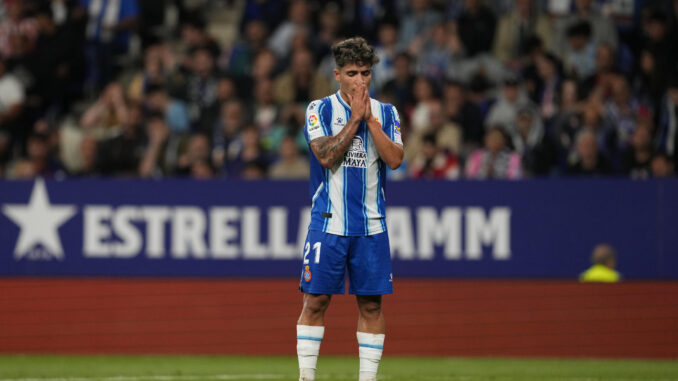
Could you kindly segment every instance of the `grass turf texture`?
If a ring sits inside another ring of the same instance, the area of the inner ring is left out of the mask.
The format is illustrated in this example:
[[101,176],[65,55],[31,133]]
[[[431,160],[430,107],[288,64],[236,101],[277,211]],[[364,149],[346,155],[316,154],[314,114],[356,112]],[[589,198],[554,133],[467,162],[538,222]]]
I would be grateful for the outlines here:
[[[160,356],[63,356],[9,355],[0,357],[0,381],[29,381],[38,380],[67,381],[154,381],[245,380],[297,380],[297,359],[292,357]],[[547,381],[551,380],[566,381],[648,380],[659,381],[678,380],[678,361],[596,360],[578,359],[507,359],[473,358],[387,358],[383,359],[380,368],[380,379],[386,381],[438,380],[477,381]],[[316,380],[322,381],[357,380],[358,359],[353,357],[340,357],[320,356]]]

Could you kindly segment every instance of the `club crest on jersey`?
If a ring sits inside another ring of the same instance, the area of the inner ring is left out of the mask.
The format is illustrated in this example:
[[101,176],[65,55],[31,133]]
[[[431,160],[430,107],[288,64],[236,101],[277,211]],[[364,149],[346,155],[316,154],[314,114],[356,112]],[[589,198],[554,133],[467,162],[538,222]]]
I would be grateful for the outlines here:
[[359,136],[354,136],[350,147],[344,158],[343,165],[348,167],[367,168],[366,164],[367,154],[364,146],[363,139]]
[[308,265],[306,265],[305,268],[303,276],[305,281],[307,282],[310,281],[312,276]]

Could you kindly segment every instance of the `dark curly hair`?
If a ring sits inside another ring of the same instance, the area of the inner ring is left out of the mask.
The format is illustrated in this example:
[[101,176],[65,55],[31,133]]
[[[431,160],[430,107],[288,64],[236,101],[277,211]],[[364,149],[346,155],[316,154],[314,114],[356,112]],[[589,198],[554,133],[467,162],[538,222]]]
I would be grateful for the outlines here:
[[379,62],[379,59],[376,54],[373,47],[371,47],[363,37],[354,37],[338,43],[332,49],[337,68],[341,68],[349,64],[372,66]]

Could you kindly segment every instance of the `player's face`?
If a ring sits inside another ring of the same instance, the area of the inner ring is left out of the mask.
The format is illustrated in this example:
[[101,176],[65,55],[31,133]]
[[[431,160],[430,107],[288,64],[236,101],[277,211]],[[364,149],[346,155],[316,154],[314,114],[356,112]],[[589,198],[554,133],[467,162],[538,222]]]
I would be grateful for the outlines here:
[[339,82],[341,91],[346,94],[352,94],[354,89],[359,85],[362,84],[369,88],[370,83],[372,76],[372,67],[367,65],[349,64],[339,69],[334,69],[335,79]]

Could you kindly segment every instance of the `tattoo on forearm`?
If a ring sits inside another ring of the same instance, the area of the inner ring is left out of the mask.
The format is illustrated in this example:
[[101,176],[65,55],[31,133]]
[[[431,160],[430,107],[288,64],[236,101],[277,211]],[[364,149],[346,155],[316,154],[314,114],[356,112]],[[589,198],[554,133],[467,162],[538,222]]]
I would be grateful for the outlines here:
[[347,138],[346,134],[341,133],[332,137],[321,137],[311,142],[311,147],[319,160],[321,161],[329,161],[333,166],[341,162],[350,144],[351,140]]

